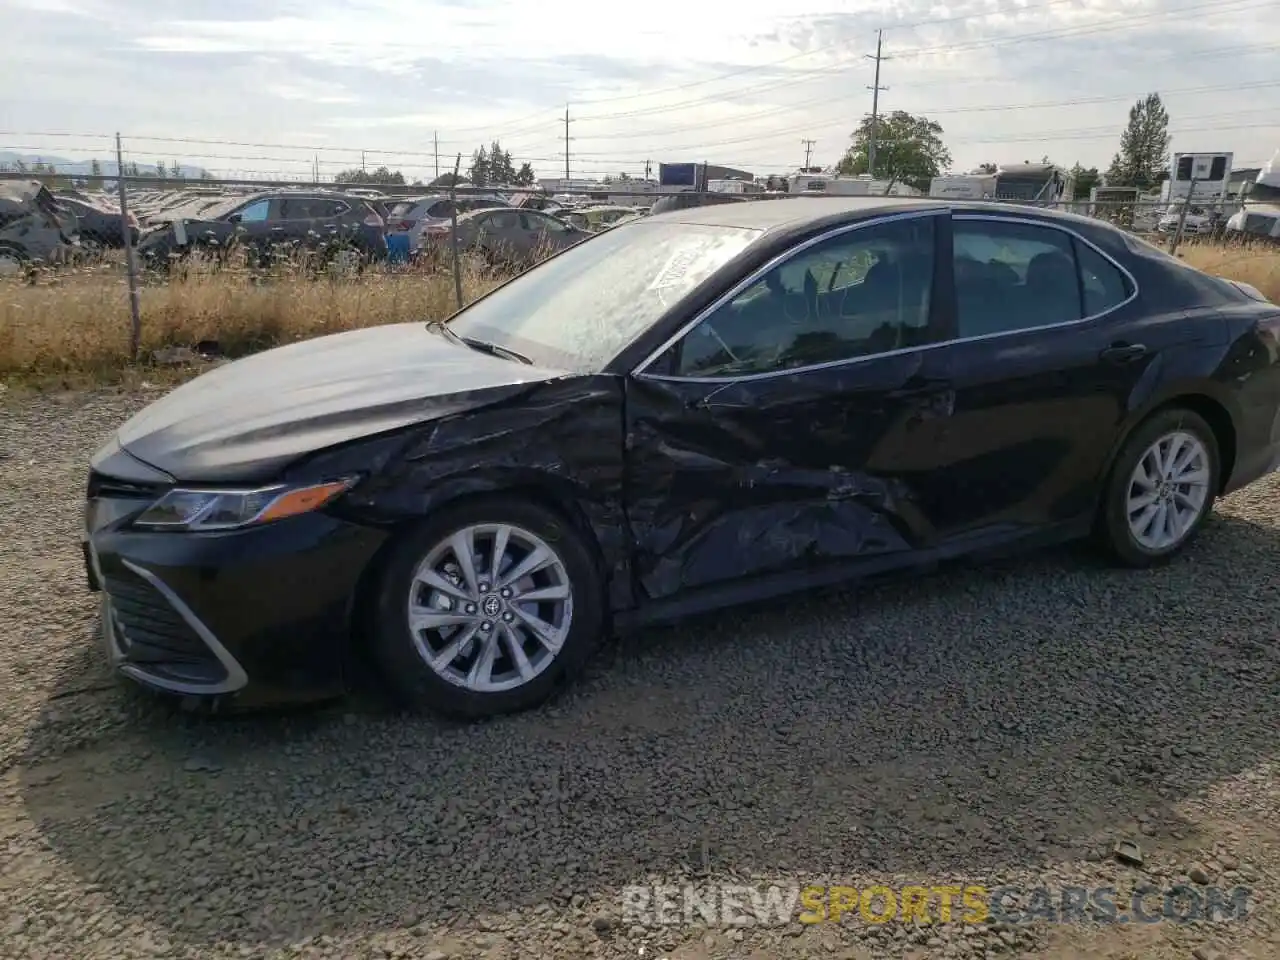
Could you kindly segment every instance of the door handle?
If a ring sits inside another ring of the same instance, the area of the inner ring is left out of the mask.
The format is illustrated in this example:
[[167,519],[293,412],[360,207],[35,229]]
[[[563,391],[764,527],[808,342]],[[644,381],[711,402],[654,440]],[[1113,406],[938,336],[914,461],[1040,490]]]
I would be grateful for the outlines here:
[[1118,342],[1103,350],[1100,355],[1104,361],[1119,364],[1124,364],[1133,362],[1145,356],[1148,351],[1144,344],[1133,344]]

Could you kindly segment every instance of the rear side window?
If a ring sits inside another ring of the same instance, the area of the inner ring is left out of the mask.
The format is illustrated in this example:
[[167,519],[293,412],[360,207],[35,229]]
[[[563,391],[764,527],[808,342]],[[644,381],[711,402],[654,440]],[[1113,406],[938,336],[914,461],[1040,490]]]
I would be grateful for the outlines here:
[[1096,316],[1115,308],[1126,301],[1132,292],[1125,276],[1115,265],[1090,246],[1077,240],[1075,246],[1083,293],[1083,312],[1086,317]]
[[425,216],[433,218],[446,218],[452,216],[452,204],[447,200],[440,200],[428,206],[424,212]]
[[954,262],[958,333],[963,338],[1018,331],[1081,319],[1083,306],[1071,235],[1053,228],[1010,221],[957,219],[954,223]]

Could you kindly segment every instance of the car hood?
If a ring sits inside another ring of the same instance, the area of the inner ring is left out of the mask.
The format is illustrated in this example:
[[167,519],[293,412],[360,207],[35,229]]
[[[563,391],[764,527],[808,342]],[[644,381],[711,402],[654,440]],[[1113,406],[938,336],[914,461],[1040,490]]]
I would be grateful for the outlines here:
[[129,454],[183,482],[257,482],[272,478],[299,456],[344,442],[474,409],[512,396],[530,385],[561,377],[566,373],[497,358],[452,342],[416,322],[330,335],[270,350],[219,367],[178,388],[144,409],[121,427],[116,439]]

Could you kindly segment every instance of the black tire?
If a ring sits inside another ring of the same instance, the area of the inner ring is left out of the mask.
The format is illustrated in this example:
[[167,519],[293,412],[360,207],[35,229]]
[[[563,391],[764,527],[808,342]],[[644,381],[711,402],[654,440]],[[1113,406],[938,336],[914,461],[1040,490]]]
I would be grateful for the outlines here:
[[[1200,415],[1189,409],[1178,407],[1159,411],[1139,425],[1125,442],[1113,465],[1105,487],[1095,531],[1095,540],[1114,561],[1129,567],[1144,568],[1165,562],[1185,548],[1203,526],[1211,512],[1220,486],[1220,451],[1214,431]],[[1208,492],[1198,517],[1181,538],[1163,549],[1151,549],[1138,542],[1128,522],[1127,509],[1131,478],[1140,460],[1161,437],[1175,431],[1189,433],[1198,439],[1208,454],[1209,476]]]
[[[582,669],[599,642],[605,623],[603,580],[594,553],[583,534],[558,514],[539,505],[510,497],[495,496],[467,501],[421,523],[395,543],[376,586],[370,630],[373,657],[385,678],[407,708],[419,712],[433,712],[460,719],[472,720],[521,711],[541,704]],[[416,567],[438,545],[458,531],[473,524],[505,524],[528,531],[540,538],[556,553],[566,573],[572,596],[572,616],[561,649],[541,672],[520,686],[497,692],[477,692],[447,680],[428,665],[419,653],[408,624],[408,607]]]

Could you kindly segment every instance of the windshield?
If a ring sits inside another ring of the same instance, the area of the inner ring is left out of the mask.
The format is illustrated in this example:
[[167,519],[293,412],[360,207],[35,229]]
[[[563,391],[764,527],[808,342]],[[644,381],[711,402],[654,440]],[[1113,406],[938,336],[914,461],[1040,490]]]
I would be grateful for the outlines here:
[[598,371],[708,276],[737,256],[762,233],[758,230],[708,225],[645,222],[628,224],[586,240],[526,272],[455,316],[448,325],[457,335],[485,341],[529,357],[541,365],[584,372]]

